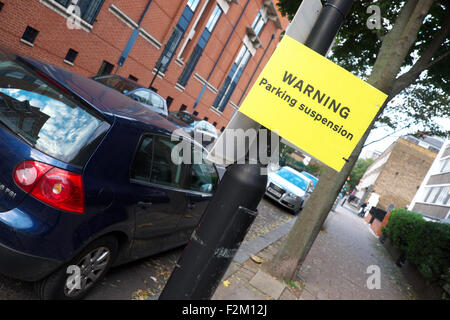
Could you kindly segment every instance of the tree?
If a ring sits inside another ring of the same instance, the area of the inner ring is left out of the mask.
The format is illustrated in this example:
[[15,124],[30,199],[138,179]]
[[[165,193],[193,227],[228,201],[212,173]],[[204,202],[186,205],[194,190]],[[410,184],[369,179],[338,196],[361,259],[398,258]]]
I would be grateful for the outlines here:
[[[264,265],[265,269],[279,278],[294,279],[302,263],[309,251],[338,194],[356,162],[371,129],[377,125],[396,126],[395,119],[387,115],[395,112],[400,115],[408,115],[410,120],[418,124],[426,125],[430,132],[442,135],[449,134],[432,123],[432,116],[450,117],[450,100],[447,95],[450,91],[450,65],[449,61],[450,49],[449,31],[450,27],[450,4],[446,1],[421,0],[393,1],[383,0],[375,2],[364,0],[354,1],[352,11],[336,39],[336,44],[331,58],[341,66],[367,80],[368,83],[389,95],[387,101],[381,108],[341,171],[337,172],[329,168],[323,168],[319,182],[293,227],[287,238],[271,261]],[[373,4],[379,5],[383,16],[383,28],[371,30],[367,28],[366,22],[369,16],[366,12],[368,6]],[[279,0],[278,5],[282,13],[292,18],[302,0]],[[395,98],[404,93],[408,98],[404,103]]]
[[350,189],[353,189],[359,184],[360,180],[363,176],[367,169],[374,161],[374,159],[358,159],[350,174],[350,182],[349,180]]

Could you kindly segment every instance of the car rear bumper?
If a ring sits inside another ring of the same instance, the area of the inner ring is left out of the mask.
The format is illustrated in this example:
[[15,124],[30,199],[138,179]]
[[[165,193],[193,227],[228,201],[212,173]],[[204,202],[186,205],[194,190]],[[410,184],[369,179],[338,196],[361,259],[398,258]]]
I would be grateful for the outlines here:
[[46,258],[38,257],[22,253],[5,246],[0,243],[0,274],[16,279],[26,281],[34,281],[41,280],[62,265],[62,262]]

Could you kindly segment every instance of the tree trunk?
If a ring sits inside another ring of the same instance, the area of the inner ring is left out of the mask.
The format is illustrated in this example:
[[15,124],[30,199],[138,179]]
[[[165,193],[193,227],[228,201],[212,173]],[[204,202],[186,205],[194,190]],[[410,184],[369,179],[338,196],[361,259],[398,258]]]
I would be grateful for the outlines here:
[[[291,280],[297,276],[299,269],[310,249],[331,209],[333,204],[358,158],[373,125],[385,107],[388,101],[386,101],[359,142],[341,171],[337,172],[328,167],[323,170],[316,188],[299,216],[287,238],[273,259],[262,267],[276,277]],[[415,42],[421,25],[434,0],[408,0],[402,8],[394,26],[384,39],[370,77],[367,82],[385,93],[390,93],[397,75],[410,49]]]

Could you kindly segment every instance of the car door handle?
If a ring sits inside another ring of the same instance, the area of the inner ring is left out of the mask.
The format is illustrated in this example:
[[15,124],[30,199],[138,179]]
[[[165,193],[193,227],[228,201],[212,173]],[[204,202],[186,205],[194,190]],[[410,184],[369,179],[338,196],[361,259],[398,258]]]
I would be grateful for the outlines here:
[[145,209],[151,206],[152,204],[152,202],[145,202],[141,201],[137,203],[138,207],[142,209]]

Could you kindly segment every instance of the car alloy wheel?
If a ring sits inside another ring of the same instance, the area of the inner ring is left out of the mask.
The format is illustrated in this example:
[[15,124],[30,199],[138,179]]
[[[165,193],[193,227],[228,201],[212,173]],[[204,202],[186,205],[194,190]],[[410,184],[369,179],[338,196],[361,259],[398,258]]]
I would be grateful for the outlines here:
[[69,297],[75,297],[91,287],[99,278],[105,271],[109,263],[111,257],[111,253],[109,249],[105,247],[100,247],[91,251],[82,258],[79,261],[76,265],[80,269],[79,275],[79,279],[74,279],[77,281],[74,283],[71,282],[72,278],[70,276],[67,280],[66,285],[64,291],[65,295]]

